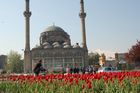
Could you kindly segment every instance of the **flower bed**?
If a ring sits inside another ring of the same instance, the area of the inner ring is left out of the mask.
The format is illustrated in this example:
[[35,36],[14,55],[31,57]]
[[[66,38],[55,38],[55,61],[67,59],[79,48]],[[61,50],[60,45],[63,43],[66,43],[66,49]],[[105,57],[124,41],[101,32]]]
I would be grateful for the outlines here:
[[22,75],[16,76],[18,75],[12,75],[8,76],[6,81],[0,81],[0,93],[140,93],[140,71],[136,71],[132,72],[120,72],[106,73],[88,74],[66,74],[68,75],[60,74],[49,74],[45,76],[38,76],[28,75],[26,76]]

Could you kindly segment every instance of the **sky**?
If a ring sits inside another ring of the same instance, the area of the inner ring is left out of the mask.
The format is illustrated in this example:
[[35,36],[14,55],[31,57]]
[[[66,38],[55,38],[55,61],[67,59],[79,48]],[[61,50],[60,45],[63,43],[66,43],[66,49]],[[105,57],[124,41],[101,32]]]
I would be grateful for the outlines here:
[[[85,10],[85,11],[87,15],[85,21],[86,19],[86,32],[87,46],[89,51],[98,52],[104,52],[109,54],[107,55],[113,55],[109,53],[114,53],[116,52],[121,53],[128,52],[132,45],[136,44],[137,40],[140,40],[140,0],[84,0]],[[66,31],[70,36],[72,45],[73,45],[78,42],[81,46],[82,40],[82,35],[79,15],[80,9],[80,0],[30,0],[30,10],[32,14],[30,18],[30,45],[31,49],[37,45],[39,45],[39,41],[40,33],[44,31],[47,27],[52,25],[55,24],[55,25],[60,27]],[[7,55],[11,50],[16,51],[23,55],[23,51],[25,47],[25,16],[24,18],[23,13],[25,10],[25,0],[1,0],[0,7],[0,54],[4,54]]]

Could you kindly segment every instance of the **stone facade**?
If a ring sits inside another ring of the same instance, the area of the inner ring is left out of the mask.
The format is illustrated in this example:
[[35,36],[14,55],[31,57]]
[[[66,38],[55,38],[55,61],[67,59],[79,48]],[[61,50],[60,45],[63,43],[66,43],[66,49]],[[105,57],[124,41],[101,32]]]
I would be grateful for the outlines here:
[[57,26],[49,26],[45,31],[41,33],[40,38],[40,44],[39,46],[34,48],[31,50],[32,58],[32,68],[34,68],[34,66],[38,61],[38,60],[42,59],[44,67],[50,70],[56,67],[60,67],[60,66],[64,68],[64,70],[67,66],[72,67],[76,67],[74,66],[80,67],[87,66],[87,59],[88,53],[87,49],[80,47],[78,43],[74,44],[76,45],[71,45],[71,43],[70,36],[61,28]]

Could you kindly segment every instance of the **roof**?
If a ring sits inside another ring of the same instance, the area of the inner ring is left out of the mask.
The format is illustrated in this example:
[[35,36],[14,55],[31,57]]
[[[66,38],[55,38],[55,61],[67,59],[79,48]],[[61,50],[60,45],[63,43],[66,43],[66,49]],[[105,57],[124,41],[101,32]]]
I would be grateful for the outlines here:
[[47,31],[61,31],[65,32],[62,28],[58,26],[53,25],[48,27],[44,30]]

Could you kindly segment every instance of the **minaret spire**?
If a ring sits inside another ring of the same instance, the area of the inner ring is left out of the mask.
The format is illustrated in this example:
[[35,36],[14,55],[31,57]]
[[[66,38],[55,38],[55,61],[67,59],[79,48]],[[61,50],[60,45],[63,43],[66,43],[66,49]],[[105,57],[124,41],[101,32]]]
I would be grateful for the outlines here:
[[24,57],[24,71],[25,73],[29,73],[33,70],[32,69],[31,66],[32,68],[31,62],[31,58],[30,45],[30,18],[31,14],[29,6],[29,0],[25,0],[26,4],[24,13],[25,19],[25,44]]
[[86,34],[85,21],[86,13],[84,11],[84,1],[82,0],[80,0],[80,4],[81,6],[79,16],[81,20],[81,24],[82,36],[82,42],[83,48],[86,48],[87,50],[86,39]]

